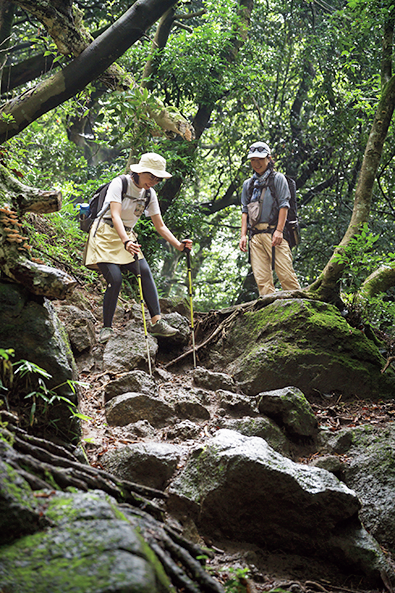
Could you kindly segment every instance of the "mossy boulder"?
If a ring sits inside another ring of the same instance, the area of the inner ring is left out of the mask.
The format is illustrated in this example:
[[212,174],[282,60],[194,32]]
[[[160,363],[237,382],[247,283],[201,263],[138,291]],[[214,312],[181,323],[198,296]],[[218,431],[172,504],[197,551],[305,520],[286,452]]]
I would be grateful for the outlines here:
[[380,373],[385,361],[376,344],[361,331],[351,327],[334,306],[318,301],[303,299],[282,299],[237,316],[219,341],[208,348],[208,359],[206,364],[231,374],[245,393],[255,395],[261,392],[291,386],[298,387],[307,397],[323,393],[338,393],[347,398],[355,396],[368,398],[391,396],[395,393],[395,373],[390,369],[384,374]]
[[[78,419],[70,413],[70,407],[77,409],[78,400],[75,388],[71,387],[70,383],[78,378],[75,362],[64,326],[61,323],[51,302],[44,297],[32,295],[28,290],[19,284],[0,281],[0,348],[15,350],[15,355],[11,362],[26,360],[45,370],[52,377],[45,380],[46,387],[54,391],[57,397],[53,403],[49,405],[45,421],[40,417],[41,424],[46,424],[49,428],[63,439],[79,441],[81,427]],[[18,407],[11,397],[10,402],[11,406]],[[73,403],[71,407],[62,397]],[[35,416],[39,417],[39,410]]]
[[257,396],[259,411],[275,421],[279,426],[284,427],[290,435],[304,437],[313,437],[317,433],[318,427],[318,423],[313,411],[309,403],[302,392],[299,389],[292,387],[262,393]]
[[[44,528],[48,523],[40,512],[39,505],[32,495],[30,487],[27,483],[16,471],[11,465],[0,460],[0,545],[21,534],[30,534]],[[4,447],[4,442],[0,441],[0,452]]]
[[169,593],[171,587],[161,565],[143,539],[118,508],[113,500],[99,491],[91,493],[58,493],[43,492],[42,510],[52,522],[51,528],[21,538],[11,544],[0,548],[0,589],[22,593],[63,593],[77,591],[96,593],[111,591],[115,593]]

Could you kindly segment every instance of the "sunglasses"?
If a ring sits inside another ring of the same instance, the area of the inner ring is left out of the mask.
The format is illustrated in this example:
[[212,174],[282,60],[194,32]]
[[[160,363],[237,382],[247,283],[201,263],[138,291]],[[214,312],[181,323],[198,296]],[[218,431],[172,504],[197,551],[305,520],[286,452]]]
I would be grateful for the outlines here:
[[251,148],[250,146],[249,152],[264,152],[268,153],[267,149],[265,147],[259,146],[256,147],[252,146]]

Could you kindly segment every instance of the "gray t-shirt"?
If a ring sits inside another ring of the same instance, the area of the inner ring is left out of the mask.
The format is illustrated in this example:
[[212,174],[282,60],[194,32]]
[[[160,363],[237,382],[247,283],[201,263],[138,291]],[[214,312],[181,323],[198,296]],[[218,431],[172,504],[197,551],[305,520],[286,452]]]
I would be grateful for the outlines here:
[[[274,208],[273,205],[274,198],[268,186],[264,193],[261,216],[259,222],[263,223],[274,222],[269,219],[271,219],[272,209],[276,214],[280,208],[289,208],[290,192],[286,178],[282,173],[276,172],[274,179],[274,185],[276,194],[276,198]],[[252,178],[249,178],[244,182],[242,190],[241,198],[242,212],[248,213],[247,205],[250,200],[249,190],[250,184]]]

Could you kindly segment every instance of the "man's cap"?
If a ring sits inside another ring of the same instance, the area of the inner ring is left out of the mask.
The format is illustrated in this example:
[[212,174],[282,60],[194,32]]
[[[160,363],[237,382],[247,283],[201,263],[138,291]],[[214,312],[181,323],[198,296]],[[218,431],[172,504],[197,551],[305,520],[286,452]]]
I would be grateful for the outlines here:
[[271,153],[269,146],[266,143],[258,141],[251,145],[249,149],[249,153],[247,158],[251,159],[252,158],[264,158],[270,155]]

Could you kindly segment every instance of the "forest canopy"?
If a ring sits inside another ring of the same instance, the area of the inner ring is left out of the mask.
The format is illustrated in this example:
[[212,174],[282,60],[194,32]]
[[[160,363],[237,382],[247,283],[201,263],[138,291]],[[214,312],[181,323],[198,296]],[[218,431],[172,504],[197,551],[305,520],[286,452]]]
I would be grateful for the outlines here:
[[[369,313],[384,330],[393,323],[395,183],[394,172],[395,141],[393,119],[395,84],[392,72],[394,5],[387,1],[365,0],[302,1],[220,0],[164,1],[155,0],[91,2],[87,5],[69,0],[46,2],[0,0],[2,108],[0,114],[1,162],[27,184],[44,190],[56,187],[64,195],[60,213],[29,217],[26,222],[36,255],[50,265],[62,265],[83,283],[98,284],[98,277],[81,266],[84,238],[75,220],[75,203],[87,200],[97,186],[123,172],[147,150],[163,154],[174,177],[160,186],[158,193],[166,225],[176,234],[194,238],[194,250],[192,259],[195,307],[205,311],[257,297],[246,255],[239,251],[240,196],[243,180],[250,176],[248,146],[259,139],[271,146],[277,169],[296,179],[303,241],[294,253],[294,266],[302,286],[328,301],[351,303],[368,299]],[[139,235],[162,296],[186,295],[186,266],[182,255],[158,239],[149,220],[139,221]]]

